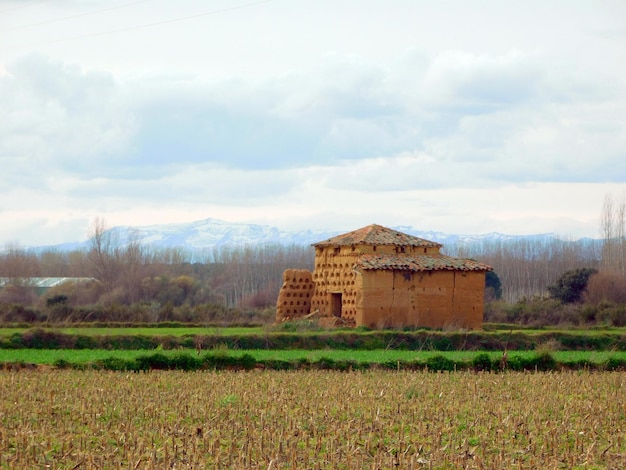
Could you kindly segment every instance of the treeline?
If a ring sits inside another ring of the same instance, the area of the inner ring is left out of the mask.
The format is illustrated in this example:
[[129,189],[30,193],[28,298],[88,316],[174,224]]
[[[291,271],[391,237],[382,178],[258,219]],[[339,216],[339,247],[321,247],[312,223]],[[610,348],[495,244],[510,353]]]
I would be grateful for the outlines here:
[[489,241],[483,241],[443,248],[446,252],[454,256],[476,259],[493,267],[501,282],[503,299],[510,303],[529,298],[548,295],[548,287],[554,284],[563,273],[575,269],[588,267],[597,269],[601,264],[604,241],[596,240],[587,240],[571,241],[556,239],[547,240],[546,239],[524,239]]
[[91,277],[96,279],[99,285],[91,294],[91,299],[84,298],[83,302],[92,301],[106,304],[117,303],[125,304],[148,300],[170,301],[175,304],[213,302],[229,307],[245,304],[256,304],[267,305],[275,302],[284,269],[292,268],[312,269],[314,256],[310,247],[269,245],[236,248],[226,247],[212,250],[203,261],[189,262],[191,256],[178,249],[169,249],[157,251],[142,250],[140,255],[128,257],[124,250],[103,259],[93,259],[93,255],[87,252],[47,252],[36,254],[21,250],[10,250],[0,255],[0,276],[17,283],[33,277]]
[[[154,300],[161,303],[172,302],[175,306],[187,302],[193,304],[211,302],[230,307],[245,305],[262,306],[275,303],[284,270],[290,268],[312,269],[314,255],[310,247],[271,245],[248,247],[221,247],[193,256],[196,260],[192,262],[192,254],[180,248],[171,248],[155,250],[130,248],[121,248],[105,255],[82,251],[61,252],[52,250],[36,253],[13,246],[0,253],[0,278],[4,278],[8,285],[0,293],[0,302],[15,302],[29,305],[37,299],[29,293],[29,279],[46,277],[94,278],[98,283],[79,286],[73,294],[78,295],[80,303],[125,304]],[[64,289],[75,290],[70,286],[50,291],[59,294],[66,293]]]
[[[90,250],[67,252],[49,251],[34,253],[12,246],[0,255],[0,301],[0,321],[135,321],[146,322],[169,321],[232,323],[246,324],[272,322],[275,316],[272,312],[259,312],[275,305],[285,268],[313,269],[313,256],[310,247],[270,245],[235,248],[231,247],[215,248],[198,256],[181,249],[150,250],[135,242],[119,244],[102,239],[94,239]],[[32,278],[43,277],[88,278],[79,282],[70,281],[56,285],[40,296]]]

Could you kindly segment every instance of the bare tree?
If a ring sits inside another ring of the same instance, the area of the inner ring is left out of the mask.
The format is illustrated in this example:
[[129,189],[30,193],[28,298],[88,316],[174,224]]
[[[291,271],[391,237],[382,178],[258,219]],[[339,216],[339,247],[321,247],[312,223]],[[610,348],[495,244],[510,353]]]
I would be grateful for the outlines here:
[[145,262],[146,262],[144,249],[139,240],[137,231],[131,231],[128,236],[128,239],[125,247],[119,251],[119,257],[118,262],[121,269],[128,302],[133,303],[139,300],[141,293],[141,282],[143,278]]
[[606,272],[612,272],[617,274],[626,275],[626,235],[625,231],[626,217],[626,194],[622,195],[621,201],[616,201],[614,196],[610,193],[605,195],[600,221],[601,225],[600,229],[603,241],[602,258],[601,269]]
[[606,194],[604,200],[600,222],[601,224],[600,230],[603,241],[602,260],[602,270],[612,270],[615,257],[614,254],[614,244],[615,230],[613,225],[614,221],[614,204],[612,194]]
[[38,257],[35,254],[29,253],[16,243],[10,243],[5,246],[5,249],[0,257],[0,276],[14,279],[40,276],[40,265]]
[[626,239],[625,235],[626,197],[623,193],[622,198],[617,207],[615,213],[615,228],[616,248],[617,270],[622,276],[626,275]]
[[106,292],[110,292],[114,289],[119,271],[119,250],[116,243],[114,243],[112,232],[108,230],[105,221],[100,218],[96,218],[92,224],[90,231],[89,238],[90,247],[88,257],[92,271],[92,276],[103,284]]
[[451,255],[473,258],[492,266],[501,281],[504,299],[509,302],[515,302],[524,297],[528,298],[533,296],[548,295],[547,287],[552,284],[565,272],[572,269],[587,267],[596,267],[600,256],[599,244],[587,241],[571,241],[555,239],[547,241],[542,240],[516,239],[505,241],[486,241],[463,245],[458,248],[454,246],[446,247],[446,252]]

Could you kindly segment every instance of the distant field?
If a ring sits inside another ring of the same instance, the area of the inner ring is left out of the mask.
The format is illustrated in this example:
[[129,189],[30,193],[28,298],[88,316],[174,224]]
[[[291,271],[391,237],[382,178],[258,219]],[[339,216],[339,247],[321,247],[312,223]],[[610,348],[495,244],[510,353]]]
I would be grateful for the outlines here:
[[[367,363],[380,363],[392,361],[406,361],[425,360],[431,357],[441,355],[453,361],[470,361],[477,355],[486,352],[470,351],[438,351],[362,350],[217,350],[216,354],[228,355],[234,357],[240,357],[245,354],[249,354],[257,360],[279,360],[290,361],[305,359],[314,362],[322,358],[331,359],[335,361],[346,361],[350,360]],[[108,358],[116,358],[130,360],[140,356],[158,353],[168,356],[173,356],[183,353],[197,355],[195,350],[57,350],[45,350],[19,349],[17,350],[0,350],[0,363],[15,362],[22,362],[36,364],[52,364],[56,361],[62,360],[74,363],[87,363]],[[601,363],[610,358],[626,360],[626,352],[598,351],[558,351],[551,353],[556,360],[563,363],[586,360],[595,363]],[[536,355],[536,351],[509,351],[509,358],[517,356],[528,357]],[[502,357],[502,352],[487,352],[492,360]]]

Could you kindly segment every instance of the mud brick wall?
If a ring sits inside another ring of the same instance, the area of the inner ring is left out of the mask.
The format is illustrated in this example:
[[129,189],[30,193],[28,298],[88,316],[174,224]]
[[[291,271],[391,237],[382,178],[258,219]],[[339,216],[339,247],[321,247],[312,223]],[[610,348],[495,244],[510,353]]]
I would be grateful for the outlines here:
[[283,283],[280,290],[277,303],[276,320],[278,322],[289,319],[293,319],[304,316],[309,314],[311,309],[311,300],[314,289],[314,284],[312,280],[312,274],[309,270],[295,269],[289,269],[284,271],[283,276]]
[[356,326],[363,325],[375,328],[413,326],[421,326],[437,328],[478,328],[482,327],[483,313],[484,272],[443,271],[416,273],[406,273],[387,271],[371,271],[363,274],[363,295],[357,307]]
[[[336,248],[330,247],[316,250],[315,267],[313,274],[313,279],[315,286],[311,307],[313,311],[319,311],[320,316],[334,316],[354,321],[356,314],[356,306],[358,290],[354,268],[359,252],[351,247]],[[338,303],[334,304],[333,299]]]

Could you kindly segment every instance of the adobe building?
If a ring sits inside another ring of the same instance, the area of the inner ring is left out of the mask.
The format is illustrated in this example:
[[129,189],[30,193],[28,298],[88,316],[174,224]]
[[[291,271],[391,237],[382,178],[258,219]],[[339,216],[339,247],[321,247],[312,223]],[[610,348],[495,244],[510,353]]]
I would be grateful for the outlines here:
[[277,304],[277,321],[313,316],[319,317],[323,324],[343,324],[376,328],[386,327],[481,328],[483,320],[485,274],[491,267],[473,260],[450,257],[440,253],[441,244],[416,237],[375,224],[313,244],[315,251],[314,271],[298,270],[285,270]]

